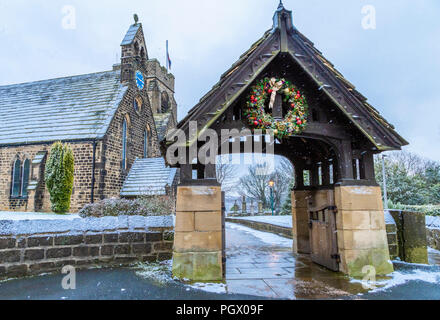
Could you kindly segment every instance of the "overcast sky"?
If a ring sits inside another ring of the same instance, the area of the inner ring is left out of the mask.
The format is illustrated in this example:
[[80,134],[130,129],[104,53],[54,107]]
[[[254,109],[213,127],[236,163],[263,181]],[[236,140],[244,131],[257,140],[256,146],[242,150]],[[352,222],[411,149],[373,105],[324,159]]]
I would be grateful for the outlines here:
[[[23,82],[109,70],[120,55],[120,43],[133,19],[133,13],[137,13],[144,28],[150,58],[156,58],[165,64],[165,40],[170,40],[170,51],[176,83],[176,99],[179,105],[179,119],[217,82],[221,74],[271,26],[273,14],[279,0],[211,0],[115,1],[0,0],[0,85]],[[284,0],[285,7],[293,11],[294,25],[314,42],[316,46],[398,130],[411,144],[407,149],[436,160],[440,160],[440,41],[440,0],[367,0]],[[362,8],[366,5],[373,5],[376,11],[376,29],[365,30],[362,26]],[[66,25],[66,5],[76,9],[75,29],[62,28]]]

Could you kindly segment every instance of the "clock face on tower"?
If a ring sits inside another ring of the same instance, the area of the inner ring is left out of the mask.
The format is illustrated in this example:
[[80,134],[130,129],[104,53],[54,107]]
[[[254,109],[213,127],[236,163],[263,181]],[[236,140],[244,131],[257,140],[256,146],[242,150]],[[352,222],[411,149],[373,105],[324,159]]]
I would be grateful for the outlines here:
[[144,80],[144,76],[143,76],[142,72],[138,71],[136,71],[135,77],[137,88],[138,86],[139,90],[141,90],[143,89],[145,84]]

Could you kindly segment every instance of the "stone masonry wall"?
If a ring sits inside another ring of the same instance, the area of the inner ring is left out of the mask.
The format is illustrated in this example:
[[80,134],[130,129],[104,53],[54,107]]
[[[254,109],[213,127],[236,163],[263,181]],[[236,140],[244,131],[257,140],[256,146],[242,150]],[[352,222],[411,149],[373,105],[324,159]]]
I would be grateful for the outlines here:
[[427,240],[429,247],[434,248],[432,249],[440,250],[440,229],[428,228],[426,229],[427,235]]
[[[133,84],[126,94],[110,125],[102,144],[103,150],[95,173],[97,177],[95,200],[110,198],[120,196],[120,191],[128,173],[136,158],[144,158],[144,135],[145,129],[150,128],[150,136],[148,150],[149,152],[148,157],[159,157],[160,153],[153,115],[151,109],[149,99],[145,89],[140,92]],[[127,146],[127,168],[122,168],[122,129],[123,121],[128,117],[129,120]],[[133,99],[139,95],[143,98],[143,108],[137,113],[133,106]]]
[[239,224],[261,231],[268,232],[280,235],[289,238],[293,238],[292,229],[293,228],[289,228],[275,225],[267,223],[260,222],[243,219],[226,218],[225,221]]
[[[135,262],[148,262],[168,260],[172,258],[172,251],[174,235],[171,225],[163,224],[164,225],[148,228],[128,228],[121,226],[113,230],[105,230],[98,232],[88,231],[60,232],[38,233],[39,231],[33,233],[5,235],[5,231],[0,233],[0,279],[40,274],[44,272],[56,272],[68,265],[80,269],[97,266],[129,265]],[[41,224],[55,222],[37,221]],[[71,222],[66,220],[66,224]]]
[[[11,199],[10,195],[11,191],[12,175],[13,163],[17,157],[23,162],[26,158],[32,161],[37,153],[41,151],[45,151],[49,152],[51,144],[43,144],[39,145],[34,145],[10,147],[0,147],[0,210],[13,211],[50,211],[50,197],[48,192],[44,185],[44,181],[40,181],[42,192],[38,194],[38,197],[33,204],[27,199]],[[78,143],[69,143],[73,151],[75,162],[74,170],[75,170],[73,191],[71,201],[71,211],[76,212],[86,204],[90,202],[90,190],[92,175],[92,146],[91,142],[82,142]],[[29,181],[33,181],[35,177],[31,176]],[[44,173],[44,162],[42,164]],[[45,180],[42,176],[40,180]]]
[[[111,122],[104,140],[97,142],[96,155],[94,201],[114,197],[119,197],[121,188],[130,169],[136,158],[144,158],[144,133],[146,128],[150,127],[149,152],[148,157],[159,157],[160,153],[154,120],[146,90],[141,92],[131,85]],[[0,210],[13,211],[40,211],[47,212],[51,211],[50,195],[45,187],[43,174],[39,180],[39,191],[35,194],[29,194],[29,199],[11,199],[11,188],[13,164],[17,156],[22,162],[26,159],[33,160],[38,152],[45,151],[49,152],[52,143],[4,147],[0,147]],[[71,199],[71,212],[76,213],[87,204],[91,202],[92,171],[93,157],[93,141],[84,142],[69,142],[74,154],[75,164],[73,193]],[[129,119],[127,143],[127,169],[122,168],[122,123],[125,118]],[[139,95],[143,98],[143,106],[139,112],[135,111],[133,104],[134,98]],[[41,165],[42,172],[44,172],[44,161]],[[29,181],[35,180],[36,177],[31,176]]]

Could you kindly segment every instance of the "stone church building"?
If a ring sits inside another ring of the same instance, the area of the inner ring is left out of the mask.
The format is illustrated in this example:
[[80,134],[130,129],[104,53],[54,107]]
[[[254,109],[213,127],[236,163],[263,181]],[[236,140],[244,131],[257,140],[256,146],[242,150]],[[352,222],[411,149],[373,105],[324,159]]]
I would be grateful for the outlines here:
[[174,76],[161,66],[158,60],[149,58],[142,25],[136,23],[130,27],[121,44],[121,63],[113,66],[112,70],[89,74],[0,87],[0,210],[50,212],[50,198],[44,182],[45,165],[51,145],[57,141],[68,143],[74,152],[75,170],[71,212],[76,212],[89,203],[102,199],[116,197],[134,197],[142,194],[155,195],[166,195],[176,183],[176,169],[167,168],[160,153],[159,142],[177,122],[177,106],[174,96]]

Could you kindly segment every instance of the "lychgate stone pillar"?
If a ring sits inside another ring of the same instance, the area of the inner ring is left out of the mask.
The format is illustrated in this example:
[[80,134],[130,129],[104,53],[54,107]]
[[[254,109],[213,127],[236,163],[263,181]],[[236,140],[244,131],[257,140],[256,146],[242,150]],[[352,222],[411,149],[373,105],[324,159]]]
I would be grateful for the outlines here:
[[393,266],[390,260],[383,206],[380,187],[376,186],[335,186],[335,203],[338,209],[337,216],[337,230],[338,246],[341,260],[340,265],[340,271],[354,277],[361,277],[365,276],[368,269],[364,267],[370,266],[374,267],[376,275],[385,275],[393,272]]
[[175,234],[173,260],[173,276],[183,279],[187,279],[197,281],[219,281],[223,280],[222,259],[222,247],[223,249],[221,203],[222,195],[220,186],[179,186],[177,193],[177,200]]

